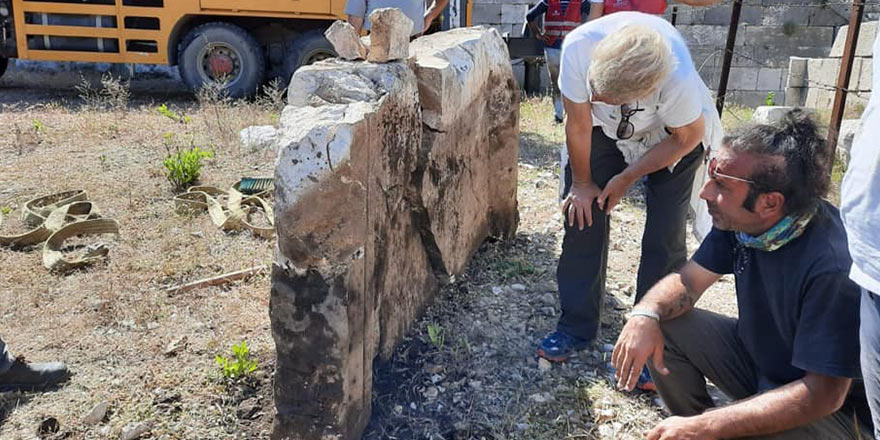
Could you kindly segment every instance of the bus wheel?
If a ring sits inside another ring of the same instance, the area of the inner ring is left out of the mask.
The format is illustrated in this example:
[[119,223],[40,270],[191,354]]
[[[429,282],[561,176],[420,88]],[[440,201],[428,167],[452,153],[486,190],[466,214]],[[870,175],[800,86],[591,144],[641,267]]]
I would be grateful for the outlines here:
[[224,91],[232,98],[250,97],[256,94],[265,74],[266,66],[265,56],[259,44],[253,36],[244,29],[233,24],[221,22],[213,22],[198,26],[187,34],[180,46],[178,62],[181,77],[187,86],[195,92],[208,84],[223,84]]

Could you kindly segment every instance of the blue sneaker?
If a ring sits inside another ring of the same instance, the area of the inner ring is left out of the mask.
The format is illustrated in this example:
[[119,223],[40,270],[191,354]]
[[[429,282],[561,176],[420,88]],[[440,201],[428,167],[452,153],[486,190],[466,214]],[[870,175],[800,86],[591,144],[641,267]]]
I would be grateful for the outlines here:
[[[650,372],[646,366],[644,366],[637,380],[635,388],[647,392],[657,392],[657,388],[652,379]],[[608,379],[612,384],[616,384],[615,369],[609,362],[607,365],[608,375]]]
[[551,333],[544,338],[537,350],[538,356],[553,362],[563,362],[568,360],[571,355],[578,351],[585,349],[590,345],[590,341],[573,336],[558,330]]

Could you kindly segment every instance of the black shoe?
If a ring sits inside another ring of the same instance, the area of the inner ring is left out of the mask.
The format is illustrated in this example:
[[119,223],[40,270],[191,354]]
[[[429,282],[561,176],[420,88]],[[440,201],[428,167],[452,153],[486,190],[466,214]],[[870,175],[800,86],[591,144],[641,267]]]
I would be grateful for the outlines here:
[[69,378],[69,372],[66,365],[60,362],[40,363],[26,363],[23,357],[17,357],[7,372],[0,374],[0,391],[38,391],[58,384],[65,381]]
[[554,116],[554,120],[556,124],[560,124],[564,122],[564,119],[557,116]]

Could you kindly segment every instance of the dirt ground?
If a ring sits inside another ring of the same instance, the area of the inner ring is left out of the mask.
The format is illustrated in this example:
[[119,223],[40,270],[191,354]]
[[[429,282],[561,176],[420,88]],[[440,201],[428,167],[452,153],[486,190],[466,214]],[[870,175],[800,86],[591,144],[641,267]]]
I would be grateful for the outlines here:
[[[111,249],[108,262],[65,275],[50,274],[41,265],[40,249],[0,250],[0,333],[13,352],[34,361],[64,360],[74,375],[65,386],[45,393],[7,393],[0,395],[0,439],[60,438],[83,439],[118,438],[121,432],[143,422],[151,428],[145,439],[236,439],[267,438],[272,420],[271,386],[274,351],[267,314],[269,282],[265,274],[223,287],[211,287],[173,295],[164,292],[169,286],[271,262],[273,242],[244,233],[222,233],[205,214],[176,214],[171,187],[162,172],[165,135],[215,151],[202,172],[202,183],[227,188],[243,176],[272,176],[273,152],[240,147],[236,132],[247,125],[275,123],[281,107],[268,97],[257,103],[232,103],[193,99],[171,80],[133,81],[128,102],[109,96],[87,106],[76,89],[39,87],[40,78],[27,74],[0,83],[0,159],[0,207],[12,211],[0,228],[0,235],[23,231],[17,215],[23,202],[36,196],[71,189],[85,189],[103,216],[120,222],[121,236],[101,238]],[[636,438],[664,416],[652,394],[620,394],[606,380],[607,344],[613,344],[626,310],[631,306],[645,208],[636,187],[613,215],[607,303],[600,342],[570,362],[542,371],[535,356],[536,343],[553,328],[559,312],[554,273],[563,234],[557,200],[558,147],[563,139],[563,127],[553,124],[549,99],[523,100],[519,198],[521,224],[515,241],[485,243],[464,275],[446,287],[389,361],[375,363],[373,414],[365,439]],[[245,340],[260,365],[253,378],[242,384],[223,379],[213,358]],[[699,306],[730,314],[736,313],[731,281],[725,280],[705,295]],[[176,123],[155,111],[162,103],[193,118],[188,124]],[[110,406],[106,418],[93,425],[82,420],[102,401]],[[42,421],[55,418],[59,432],[37,434]],[[747,111],[739,111],[729,125],[747,118]],[[172,343],[183,348],[168,354]]]

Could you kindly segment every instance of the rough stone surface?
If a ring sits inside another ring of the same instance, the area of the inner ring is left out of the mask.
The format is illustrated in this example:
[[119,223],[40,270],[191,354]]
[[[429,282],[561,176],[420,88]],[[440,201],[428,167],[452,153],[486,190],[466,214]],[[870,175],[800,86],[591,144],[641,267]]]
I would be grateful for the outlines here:
[[[277,144],[275,218],[278,239],[270,300],[270,315],[277,354],[275,385],[276,414],[273,438],[323,439],[328,438],[358,438],[370,415],[373,358],[390,355],[395,344],[448,277],[462,272],[473,252],[488,235],[513,236],[517,225],[516,164],[518,153],[518,93],[503,41],[495,30],[467,29],[421,38],[428,41],[413,49],[414,61],[379,64],[329,60],[299,69],[290,82],[288,107],[282,113]],[[433,113],[431,124],[421,116]]]
[[837,154],[841,156],[846,164],[849,162],[850,155],[852,146],[855,139],[861,132],[861,119],[846,119],[841,121],[841,125],[838,133]]
[[258,150],[268,149],[274,146],[277,139],[277,132],[274,126],[251,126],[240,131],[239,138],[241,145],[247,148]]
[[325,32],[325,36],[328,40],[333,45],[338,57],[347,60],[353,60],[366,59],[368,50],[366,45],[362,42],[354,27],[350,24],[340,20],[336,20]]
[[[760,106],[755,109],[753,116],[753,122],[760,124],[773,124],[781,120],[784,115],[797,107],[789,106]],[[814,111],[810,109],[802,109],[810,113],[814,113]]]
[[369,54],[367,58],[369,62],[381,63],[405,59],[409,53],[409,43],[414,24],[401,10],[394,8],[380,8],[373,11],[369,17],[371,25],[371,37]]
[[[509,237],[515,232],[517,219],[516,193],[520,98],[504,41],[493,28],[463,28],[419,38],[411,47],[411,54],[414,58],[424,125],[423,154],[426,160],[424,176],[418,186],[426,212],[417,214],[427,216],[430,229],[424,233],[434,241],[428,247],[433,257],[441,262],[445,274],[455,275],[463,272],[469,259],[487,235]],[[450,210],[449,201],[455,201],[455,206]]]

